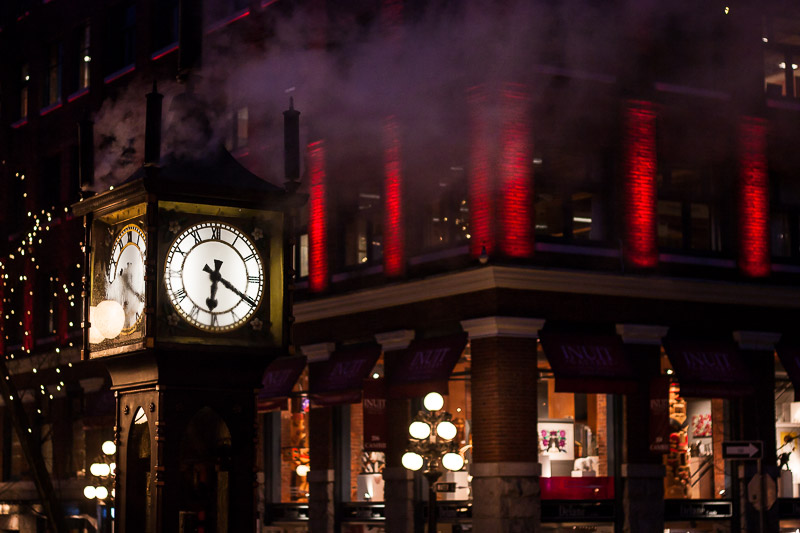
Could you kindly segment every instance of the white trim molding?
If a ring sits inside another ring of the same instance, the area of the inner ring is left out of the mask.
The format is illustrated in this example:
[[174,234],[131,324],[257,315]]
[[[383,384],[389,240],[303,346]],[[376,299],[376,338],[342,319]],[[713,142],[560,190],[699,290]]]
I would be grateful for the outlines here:
[[379,333],[375,335],[376,341],[381,345],[384,352],[388,352],[406,349],[415,336],[414,330],[397,330],[392,332]]
[[328,343],[324,343],[305,345],[300,347],[301,353],[306,356],[309,363],[323,361],[327,360],[335,349],[335,343],[329,342]]
[[781,333],[770,332],[748,331],[734,331],[733,334],[735,340],[741,349],[748,350],[773,351],[776,344],[780,341]]
[[651,301],[658,300],[753,306],[760,305],[785,309],[800,309],[800,287],[769,285],[754,285],[724,281],[687,279],[565,270],[544,269],[531,267],[491,266],[453,272],[401,283],[394,283],[344,294],[294,303],[294,313],[297,323],[306,323],[331,318],[500,288],[518,290],[626,297]]
[[505,337],[538,338],[538,332],[544,326],[545,320],[543,319],[515,317],[494,316],[475,319],[465,320],[461,322],[462,327],[469,335],[470,340],[475,339],[491,337]]

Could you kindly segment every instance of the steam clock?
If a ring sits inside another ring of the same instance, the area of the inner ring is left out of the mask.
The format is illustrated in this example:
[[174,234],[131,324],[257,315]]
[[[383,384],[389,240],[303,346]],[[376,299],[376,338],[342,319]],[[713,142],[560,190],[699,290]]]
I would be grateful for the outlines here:
[[153,115],[149,107],[145,164],[123,184],[75,203],[73,213],[84,217],[87,229],[87,273],[84,358],[102,358],[110,374],[117,399],[116,428],[117,453],[116,506],[117,531],[124,533],[223,532],[254,531],[255,394],[266,366],[276,357],[287,353],[289,299],[284,274],[291,266],[286,251],[288,214],[298,198],[291,180],[284,189],[265,182],[245,169],[223,148],[193,158],[157,155],[160,129],[152,129]]

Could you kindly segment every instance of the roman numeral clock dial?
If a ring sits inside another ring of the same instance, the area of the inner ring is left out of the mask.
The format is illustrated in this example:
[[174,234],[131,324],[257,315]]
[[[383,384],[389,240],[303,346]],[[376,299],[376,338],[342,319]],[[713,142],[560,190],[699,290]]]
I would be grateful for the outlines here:
[[260,306],[264,289],[263,262],[254,244],[244,233],[233,226],[222,222],[211,221],[193,225],[180,232],[168,249],[165,262],[164,277],[166,292],[175,311],[188,323],[204,331],[221,332],[233,330],[245,324]]
[[112,246],[110,259],[108,265],[106,299],[117,301],[123,307],[125,318],[122,331],[122,335],[128,335],[136,329],[142,318],[145,302],[145,268],[146,246],[145,236],[142,230],[135,223],[124,226],[116,238]]

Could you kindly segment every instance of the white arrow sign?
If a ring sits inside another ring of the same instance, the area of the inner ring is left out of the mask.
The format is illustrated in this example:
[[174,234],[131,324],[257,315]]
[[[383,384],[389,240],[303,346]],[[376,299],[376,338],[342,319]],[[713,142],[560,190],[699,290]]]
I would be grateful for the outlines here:
[[760,459],[762,456],[763,445],[761,441],[731,441],[727,442],[723,442],[723,457],[729,459]]

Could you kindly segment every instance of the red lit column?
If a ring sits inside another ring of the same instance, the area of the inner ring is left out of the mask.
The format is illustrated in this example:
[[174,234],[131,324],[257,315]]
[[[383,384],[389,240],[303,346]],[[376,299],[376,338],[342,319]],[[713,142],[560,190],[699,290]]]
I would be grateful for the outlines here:
[[534,252],[534,240],[532,146],[529,112],[530,96],[528,89],[522,85],[508,83],[501,86],[500,91],[481,86],[472,88],[469,94],[471,141],[469,195],[471,247],[471,255],[478,258],[484,250],[490,255],[498,251],[506,257],[523,258],[532,256]]
[[310,182],[309,218],[309,289],[314,292],[320,292],[327,289],[329,280],[327,242],[327,209],[326,186],[325,149],[323,141],[317,141],[308,145]]
[[769,243],[769,187],[766,157],[766,123],[761,119],[750,117],[744,117],[739,124],[739,160],[740,164],[738,198],[739,242],[739,269],[745,275],[751,277],[761,277],[769,275],[771,269]]
[[498,217],[500,228],[500,251],[507,257],[523,258],[532,257],[534,250],[533,190],[532,167],[532,145],[529,115],[530,95],[523,85],[507,84],[502,88],[501,97],[502,123]]
[[489,255],[495,251],[493,215],[494,210],[492,173],[490,167],[492,143],[490,113],[488,107],[488,99],[485,86],[478,86],[470,90],[469,98],[470,116],[470,171],[468,195],[469,199],[471,244],[470,249],[472,257],[479,257],[484,249]]
[[385,198],[384,219],[384,240],[383,247],[384,271],[387,276],[397,276],[402,275],[405,269],[405,253],[403,209],[402,177],[399,129],[395,117],[391,116],[386,121],[384,127]]
[[656,179],[657,156],[656,151],[656,124],[657,114],[656,107],[652,102],[642,101],[627,101],[624,109],[623,130],[624,213],[624,249],[626,264],[639,268],[651,268],[656,266],[658,262],[656,223],[656,205],[657,200]]

